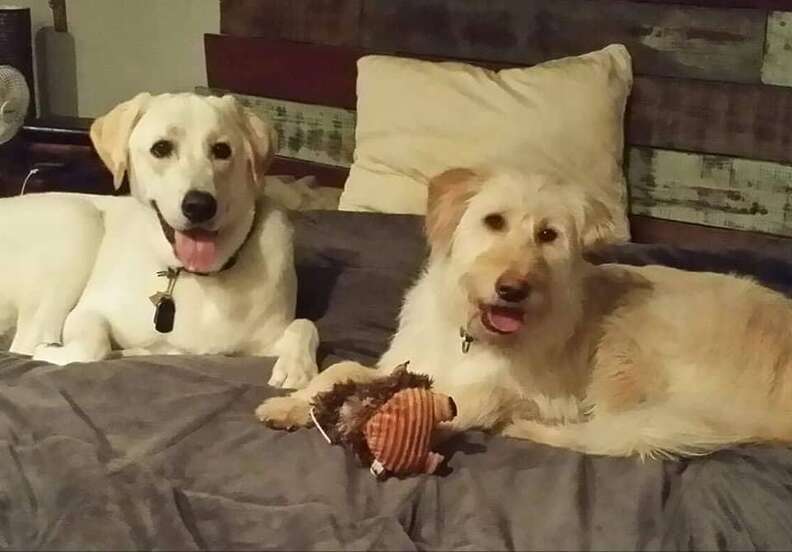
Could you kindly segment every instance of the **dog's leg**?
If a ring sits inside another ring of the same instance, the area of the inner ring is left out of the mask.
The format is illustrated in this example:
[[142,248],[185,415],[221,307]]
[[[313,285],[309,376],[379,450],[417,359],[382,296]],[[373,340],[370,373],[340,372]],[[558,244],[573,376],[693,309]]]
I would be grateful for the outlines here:
[[34,360],[41,360],[60,365],[64,365],[74,362],[87,362],[99,360],[107,357],[112,350],[109,334],[109,330],[106,320],[97,313],[85,310],[74,310],[66,319],[63,332],[63,345],[41,345],[36,348],[33,356]]
[[36,328],[25,328],[24,325],[17,330],[9,347],[9,352],[22,355],[32,356],[37,347],[44,343],[52,343],[59,341],[59,336],[51,333],[49,339]]
[[11,352],[28,355],[32,355],[37,345],[60,342],[65,321],[69,313],[78,299],[84,282],[80,280],[79,282],[66,282],[62,287],[44,292],[40,298],[36,310],[23,310],[18,317],[16,334],[10,348]]
[[[31,355],[37,345],[44,342],[38,339],[38,333],[32,320],[33,317],[23,313],[17,318],[15,333],[9,349],[11,353],[26,355]],[[55,341],[59,340],[59,336],[54,340]]]
[[272,386],[295,389],[300,389],[304,387],[317,375],[318,371],[316,356],[319,340],[318,331],[312,322],[306,319],[297,319],[287,326],[282,335],[273,347],[273,351],[278,357],[272,371],[271,377],[268,383]]
[[312,379],[307,386],[286,396],[271,398],[265,401],[257,408],[255,413],[258,419],[270,427],[277,429],[292,429],[309,425],[311,401],[319,393],[328,391],[337,383],[347,381],[366,382],[384,374],[380,371],[349,360],[332,365]]
[[440,424],[434,431],[432,435],[432,445],[436,446],[460,432],[473,429],[485,431],[498,431],[511,422],[514,418],[534,418],[539,416],[539,410],[534,401],[523,399],[515,391],[502,387],[489,387],[470,384],[451,389],[445,390],[454,401],[457,409],[457,414],[453,420]]
[[711,423],[692,412],[685,412],[668,405],[639,410],[596,415],[588,422],[548,425],[532,420],[520,419],[511,423],[502,431],[503,435],[595,455],[616,456],[667,457],[702,455],[745,440],[736,433],[724,428],[718,423]]
[[[471,384],[449,389],[448,393],[454,401],[457,407],[457,416],[446,425],[456,431],[461,431],[471,429],[490,430],[509,421],[514,417],[516,409],[533,404],[529,401],[523,401],[517,393],[504,387],[493,387]],[[529,414],[525,409],[520,410],[521,417],[527,417]]]

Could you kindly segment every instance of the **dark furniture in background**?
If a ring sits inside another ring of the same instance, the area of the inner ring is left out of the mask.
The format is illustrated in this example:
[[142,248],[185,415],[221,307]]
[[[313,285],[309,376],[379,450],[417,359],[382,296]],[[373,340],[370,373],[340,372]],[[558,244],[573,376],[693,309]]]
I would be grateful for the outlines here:
[[106,194],[115,194],[111,176],[99,158],[90,142],[89,130],[92,119],[64,117],[49,117],[45,119],[35,119],[24,126],[14,139],[0,147],[0,197],[18,195],[25,179],[31,169],[37,168],[38,172],[31,176],[26,186],[26,193],[50,191],[61,191]]

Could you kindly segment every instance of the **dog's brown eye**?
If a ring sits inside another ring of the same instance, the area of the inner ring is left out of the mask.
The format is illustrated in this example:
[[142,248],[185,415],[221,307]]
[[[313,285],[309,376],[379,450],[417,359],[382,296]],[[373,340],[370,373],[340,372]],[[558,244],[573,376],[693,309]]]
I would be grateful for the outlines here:
[[538,232],[537,236],[539,241],[543,243],[549,243],[554,241],[557,237],[557,233],[554,229],[550,228],[544,228]]
[[224,160],[230,157],[232,152],[230,147],[227,143],[219,142],[214,144],[211,148],[211,153],[214,158]]
[[504,218],[501,214],[490,214],[485,217],[483,221],[486,226],[492,230],[497,231],[503,230],[505,226],[506,222]]
[[152,155],[157,158],[164,158],[168,157],[172,154],[173,150],[173,143],[169,141],[165,140],[160,140],[155,142],[150,149]]

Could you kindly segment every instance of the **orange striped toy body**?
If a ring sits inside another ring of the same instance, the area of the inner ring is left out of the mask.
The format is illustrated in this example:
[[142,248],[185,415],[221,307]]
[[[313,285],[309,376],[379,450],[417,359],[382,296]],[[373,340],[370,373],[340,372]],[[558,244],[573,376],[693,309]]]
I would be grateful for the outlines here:
[[383,468],[389,472],[396,474],[419,473],[432,473],[442,460],[442,456],[430,452],[429,448],[432,431],[438,423],[452,419],[455,415],[453,402],[448,396],[436,393],[424,388],[408,388],[394,394],[366,423],[363,430],[370,450],[379,469]]

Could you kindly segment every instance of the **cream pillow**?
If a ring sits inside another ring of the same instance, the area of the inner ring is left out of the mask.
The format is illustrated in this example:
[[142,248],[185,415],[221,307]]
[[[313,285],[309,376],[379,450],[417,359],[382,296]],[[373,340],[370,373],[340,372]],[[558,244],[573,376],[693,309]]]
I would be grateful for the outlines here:
[[604,237],[610,241],[629,239],[625,181],[622,170],[624,110],[632,84],[631,58],[623,45],[611,45],[599,51],[551,61],[527,68],[514,68],[494,71],[459,62],[432,62],[391,56],[369,55],[358,60],[356,145],[353,163],[338,206],[340,210],[425,214],[428,179],[451,167],[472,167],[504,164],[535,172],[547,172],[583,187],[604,204],[612,220],[594,222],[611,224]]

